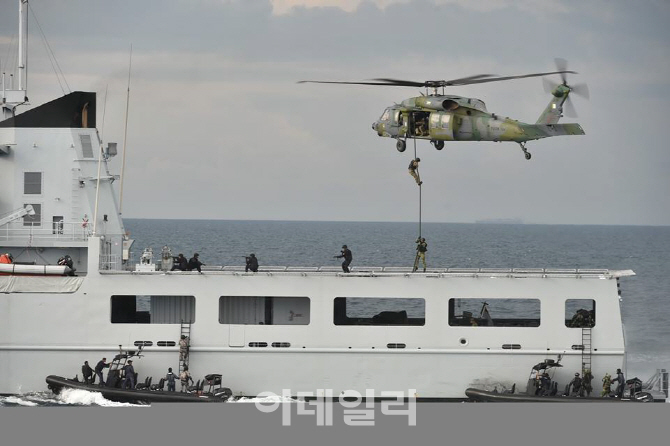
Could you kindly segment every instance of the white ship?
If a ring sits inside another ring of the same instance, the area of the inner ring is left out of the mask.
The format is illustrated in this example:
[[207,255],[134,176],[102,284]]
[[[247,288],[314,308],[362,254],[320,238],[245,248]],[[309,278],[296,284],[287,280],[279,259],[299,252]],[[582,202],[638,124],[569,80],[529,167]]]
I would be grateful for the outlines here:
[[[206,267],[202,271],[160,271],[148,256],[137,266],[129,261],[130,244],[118,208],[115,181],[120,177],[110,169],[109,161],[116,153],[116,144],[103,142],[96,128],[96,93],[74,92],[19,114],[17,108],[27,103],[25,62],[26,0],[21,4],[19,67],[12,83],[3,73],[0,131],[0,254],[12,253],[14,270],[0,270],[0,395],[46,390],[46,375],[73,376],[86,359],[93,364],[103,357],[112,358],[119,348],[144,347],[145,356],[135,363],[141,378],[162,376],[179,362],[178,340],[184,332],[191,339],[188,365],[195,378],[214,372],[223,374],[223,383],[237,395],[256,395],[262,392],[321,392],[329,388],[335,396],[344,391],[413,391],[418,398],[463,399],[467,387],[502,388],[525,385],[531,366],[546,359],[561,360],[554,379],[564,386],[576,372],[591,369],[597,384],[604,374],[625,366],[625,345],[620,306],[619,277],[633,275],[633,271],[521,269],[431,269],[413,274],[410,268],[354,268],[347,275],[338,268],[261,267],[256,274],[237,267]],[[70,255],[75,276],[63,269],[35,272],[30,267],[55,266],[64,255]]]

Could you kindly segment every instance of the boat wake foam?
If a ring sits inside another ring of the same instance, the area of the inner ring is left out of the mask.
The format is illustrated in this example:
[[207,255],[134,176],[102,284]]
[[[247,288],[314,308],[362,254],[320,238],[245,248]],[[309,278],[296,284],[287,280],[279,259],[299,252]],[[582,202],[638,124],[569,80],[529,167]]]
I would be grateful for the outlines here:
[[141,407],[148,407],[144,405],[117,402],[111,401],[103,397],[103,395],[99,392],[92,392],[80,389],[70,389],[64,388],[56,398],[61,404],[74,405],[100,406],[107,407],[128,407],[132,406]]

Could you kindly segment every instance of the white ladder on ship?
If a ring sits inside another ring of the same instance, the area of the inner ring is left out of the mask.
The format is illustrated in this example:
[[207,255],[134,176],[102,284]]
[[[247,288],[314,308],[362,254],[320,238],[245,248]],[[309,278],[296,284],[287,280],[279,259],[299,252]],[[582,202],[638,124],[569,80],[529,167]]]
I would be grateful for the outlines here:
[[180,341],[182,336],[185,336],[187,346],[185,354],[182,354],[181,348],[180,346],[179,367],[179,376],[186,366],[188,368],[189,358],[190,343],[191,329],[191,320],[186,321],[182,320],[180,328]]
[[592,328],[589,326],[585,327],[582,327],[582,375],[583,377],[587,370],[591,371],[592,345]]

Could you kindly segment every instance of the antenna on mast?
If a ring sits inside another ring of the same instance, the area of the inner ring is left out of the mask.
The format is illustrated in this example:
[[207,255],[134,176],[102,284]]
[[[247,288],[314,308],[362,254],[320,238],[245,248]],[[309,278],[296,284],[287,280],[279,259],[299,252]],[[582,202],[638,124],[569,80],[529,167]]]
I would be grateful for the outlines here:
[[[17,106],[27,102],[26,92],[27,84],[27,47],[28,31],[27,33],[28,0],[19,0],[19,34],[18,57],[18,89],[14,90],[13,82],[10,82],[9,89],[6,88],[4,74],[2,81],[2,88],[0,91],[0,103],[2,103],[2,118],[5,119],[12,117]],[[10,80],[14,77],[10,72]]]
[[129,103],[130,85],[131,74],[132,58],[132,43],[130,47],[129,72],[128,77],[127,98],[125,120],[124,138],[123,145],[122,167],[121,171],[120,186],[119,214],[122,214],[123,198],[123,188],[125,176],[125,167],[126,153],[128,118]]
[[101,134],[99,138],[100,143],[99,145],[100,149],[98,163],[97,173],[96,194],[94,214],[93,231],[93,235],[97,236],[98,209],[100,189],[101,173],[101,168],[102,160],[104,157],[104,151],[103,146],[102,135],[104,132],[104,120],[106,108],[108,86],[106,86],[105,95],[105,99],[103,108],[103,112],[102,129]]

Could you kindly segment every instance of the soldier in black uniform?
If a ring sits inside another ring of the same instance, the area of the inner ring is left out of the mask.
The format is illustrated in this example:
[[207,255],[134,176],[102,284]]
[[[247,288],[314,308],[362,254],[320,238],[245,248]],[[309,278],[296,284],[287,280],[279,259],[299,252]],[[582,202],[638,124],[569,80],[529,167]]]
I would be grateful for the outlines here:
[[187,267],[187,260],[181,252],[175,259],[171,271],[177,270],[186,271]]
[[337,256],[334,256],[334,258],[344,258],[344,260],[342,264],[342,268],[345,273],[350,273],[349,266],[352,260],[352,252],[348,249],[347,245],[342,245],[341,255]]
[[251,270],[253,272],[257,272],[258,270],[259,264],[258,266],[258,261],[254,253],[252,253],[247,257],[246,258],[246,263],[245,272],[247,272]]
[[92,384],[94,380],[93,376],[94,374],[93,370],[90,366],[88,362],[86,360],[82,366],[82,376],[86,384]]
[[95,372],[99,379],[99,383],[97,383],[101,386],[105,386],[105,383],[102,372],[104,368],[108,368],[111,366],[110,365],[106,363],[106,358],[102,358],[96,365],[95,370]]
[[198,272],[201,273],[201,266],[205,264],[199,261],[199,254],[195,253],[188,263],[187,270],[190,271],[196,268]]
[[[577,396],[581,394],[582,380],[579,373],[575,373],[575,377],[573,379],[568,385],[566,389],[566,392],[567,396]],[[570,388],[572,385],[572,390],[570,393]]]
[[621,370],[622,369],[617,369],[617,377],[611,380],[611,383],[617,382],[617,384],[616,395],[620,398],[622,397],[625,384],[625,380],[624,375]]

